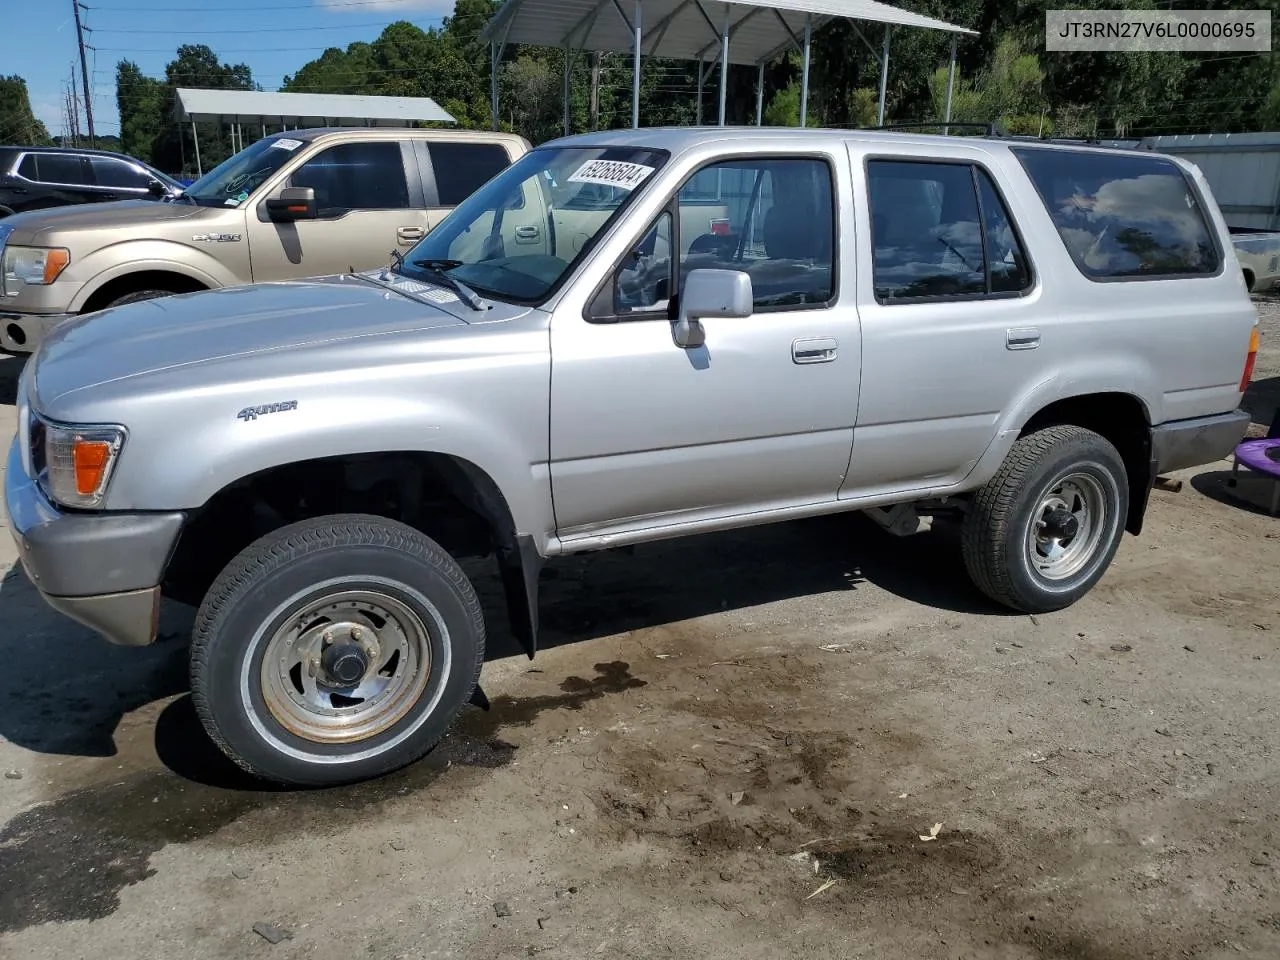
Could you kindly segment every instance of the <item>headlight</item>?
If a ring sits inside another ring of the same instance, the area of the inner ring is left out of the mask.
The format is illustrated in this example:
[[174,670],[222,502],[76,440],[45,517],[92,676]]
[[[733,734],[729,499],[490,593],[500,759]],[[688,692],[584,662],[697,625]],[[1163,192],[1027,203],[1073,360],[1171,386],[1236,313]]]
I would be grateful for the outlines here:
[[[99,505],[105,494],[117,459],[125,440],[125,429],[115,426],[69,426],[37,420],[32,423],[32,447],[43,446],[43,464],[36,462],[37,475],[47,494],[56,502],[65,506],[89,508]],[[39,458],[39,450],[33,449],[33,457]]]
[[62,248],[49,248],[14,246],[8,246],[4,248],[0,269],[3,273],[4,287],[9,294],[16,294],[18,285],[47,285],[53,283],[70,262],[69,250]]

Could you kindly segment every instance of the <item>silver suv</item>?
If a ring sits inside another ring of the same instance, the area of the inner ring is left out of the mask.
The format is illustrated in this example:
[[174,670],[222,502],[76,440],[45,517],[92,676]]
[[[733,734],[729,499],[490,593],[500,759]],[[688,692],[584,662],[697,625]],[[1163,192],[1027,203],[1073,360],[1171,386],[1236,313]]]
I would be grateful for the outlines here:
[[539,569],[548,557],[813,515],[864,510],[899,534],[946,514],[962,524],[964,563],[980,591],[1016,611],[1053,611],[1079,600],[1105,573],[1126,530],[1138,534],[1156,473],[1214,461],[1230,451],[1248,424],[1238,406],[1257,345],[1256,320],[1222,217],[1195,167],[1161,155],[990,138],[909,136],[854,131],[681,129],[595,133],[537,147],[466,199],[395,268],[188,295],[107,310],[57,328],[28,364],[19,387],[20,432],[8,459],[6,499],[25,568],[52,605],[121,644],[150,644],[162,594],[199,605],[190,654],[194,702],[213,740],[248,771],[292,784],[327,784],[377,775],[423,755],[473,696],[484,658],[485,622],[459,557],[492,553],[503,578],[512,627],[531,657],[537,646]]
[[528,150],[529,142],[514,134],[438,129],[338,128],[284,132],[255,142],[164,203],[129,200],[34,211],[0,219],[0,351],[31,353],[48,330],[66,318],[117,305],[183,292],[365,269],[389,262],[394,252],[405,253],[443,218],[453,206]]

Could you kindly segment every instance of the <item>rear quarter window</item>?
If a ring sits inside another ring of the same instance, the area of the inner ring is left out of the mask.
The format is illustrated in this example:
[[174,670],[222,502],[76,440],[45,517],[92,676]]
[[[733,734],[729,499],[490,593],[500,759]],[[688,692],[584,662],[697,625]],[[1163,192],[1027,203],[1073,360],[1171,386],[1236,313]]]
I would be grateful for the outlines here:
[[1014,147],[1013,152],[1031,178],[1078,270],[1092,281],[1132,280],[1215,274],[1221,268],[1221,256],[1196,191],[1177,164],[1160,157]]

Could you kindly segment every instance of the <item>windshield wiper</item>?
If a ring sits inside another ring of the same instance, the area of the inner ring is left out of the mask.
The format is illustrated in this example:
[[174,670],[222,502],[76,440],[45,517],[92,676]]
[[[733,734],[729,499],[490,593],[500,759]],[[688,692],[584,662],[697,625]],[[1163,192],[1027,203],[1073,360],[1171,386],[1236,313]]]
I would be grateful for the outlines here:
[[461,265],[463,261],[448,259],[422,259],[413,261],[414,265],[423,268],[457,293],[460,299],[473,309],[479,311],[486,311],[491,305],[465,284],[449,275],[447,271]]

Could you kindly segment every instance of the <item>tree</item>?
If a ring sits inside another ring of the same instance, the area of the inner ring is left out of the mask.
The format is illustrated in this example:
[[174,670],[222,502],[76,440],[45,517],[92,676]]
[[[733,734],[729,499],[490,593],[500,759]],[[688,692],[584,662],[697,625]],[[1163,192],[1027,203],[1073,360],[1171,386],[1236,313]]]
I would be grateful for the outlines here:
[[33,145],[47,145],[51,142],[47,128],[34,116],[25,80],[17,75],[0,77],[0,144]]
[[163,114],[168,101],[168,89],[162,81],[144,76],[134,61],[122,60],[117,65],[116,96],[121,126],[121,147],[124,153],[150,161],[153,156],[156,141],[171,120]]

